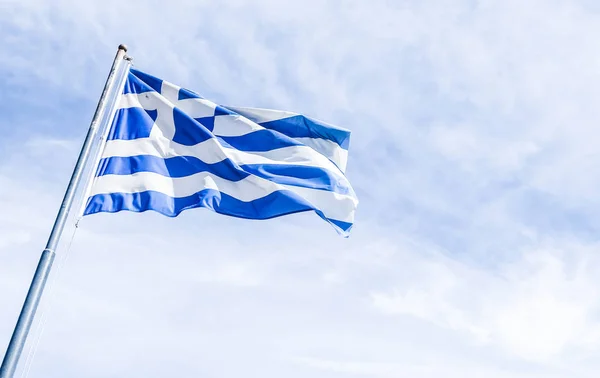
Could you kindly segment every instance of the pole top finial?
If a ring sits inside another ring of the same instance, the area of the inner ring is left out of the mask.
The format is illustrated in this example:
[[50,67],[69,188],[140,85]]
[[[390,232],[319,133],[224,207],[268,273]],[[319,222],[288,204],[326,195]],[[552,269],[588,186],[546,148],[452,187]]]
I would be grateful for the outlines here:
[[122,51],[127,52],[127,50],[128,50],[126,45],[124,44],[120,44],[118,47],[119,50],[124,50]]

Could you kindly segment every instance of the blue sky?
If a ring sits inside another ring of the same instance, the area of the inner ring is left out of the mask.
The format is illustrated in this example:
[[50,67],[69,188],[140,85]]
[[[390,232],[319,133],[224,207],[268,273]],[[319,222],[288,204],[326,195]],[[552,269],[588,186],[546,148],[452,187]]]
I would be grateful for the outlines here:
[[[224,4],[206,1],[66,1],[0,0],[0,208],[0,345],[7,343],[119,42],[128,44],[137,68],[227,105],[265,107],[300,112],[352,130],[347,174],[361,200],[351,238],[343,239],[313,213],[298,214],[267,221],[248,221],[221,216],[200,208],[171,219],[155,214],[101,214],[83,218],[67,255],[73,224],[65,232],[51,286],[26,349],[20,368],[29,367],[29,377],[231,377],[238,376],[339,378],[352,377],[593,377],[600,352],[599,227],[597,128],[600,72],[597,42],[600,9],[594,1],[532,0],[364,1],[228,1]],[[33,363],[25,362],[35,340],[40,340]]]

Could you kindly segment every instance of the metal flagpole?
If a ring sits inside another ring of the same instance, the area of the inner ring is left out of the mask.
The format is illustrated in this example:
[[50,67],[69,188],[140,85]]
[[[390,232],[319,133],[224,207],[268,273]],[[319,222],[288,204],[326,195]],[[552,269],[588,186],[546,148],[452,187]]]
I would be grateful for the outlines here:
[[46,246],[42,253],[13,333],[0,368],[0,378],[12,378],[14,374],[23,349],[47,280],[55,257],[55,251],[66,223],[68,215],[74,201],[76,191],[81,181],[83,172],[88,161],[94,140],[104,113],[108,96],[113,93],[118,71],[124,61],[127,49],[125,45],[120,45],[113,63],[80,153],[55,221]]

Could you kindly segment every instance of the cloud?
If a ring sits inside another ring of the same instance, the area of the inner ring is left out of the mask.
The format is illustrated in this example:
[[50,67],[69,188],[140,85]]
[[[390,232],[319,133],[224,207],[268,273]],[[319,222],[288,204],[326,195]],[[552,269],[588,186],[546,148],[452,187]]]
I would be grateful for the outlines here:
[[548,373],[540,374],[527,372],[523,373],[508,372],[501,368],[493,371],[484,368],[478,367],[476,363],[471,363],[471,366],[462,366],[452,362],[438,363],[436,365],[426,364],[400,364],[381,362],[359,361],[352,362],[329,360],[322,360],[310,358],[300,358],[297,363],[307,365],[320,370],[353,376],[384,377],[395,377],[406,374],[406,375],[424,377],[438,377],[441,375],[456,377],[478,377],[483,376],[496,378],[521,377],[560,377],[561,375],[552,374],[548,375]]
[[[165,376],[175,370],[182,376],[235,376],[249,371],[262,376],[440,376],[591,376],[597,369],[598,336],[597,247],[598,215],[595,122],[598,116],[597,60],[598,8],[590,1],[453,1],[440,4],[412,1],[283,2],[131,1],[76,2],[4,1],[0,15],[1,49],[10,53],[0,55],[0,132],[0,257],[1,339],[7,340],[91,117],[117,44],[126,42],[138,68],[227,104],[281,108],[305,113],[352,130],[348,175],[362,201],[351,239],[341,240],[310,213],[263,222],[249,222],[196,210],[171,220],[149,213],[84,218],[61,272],[31,376]],[[60,249],[68,245],[72,222]]]
[[[497,345],[510,354],[534,361],[553,363],[557,357],[572,350],[589,352],[597,350],[600,340],[597,319],[594,315],[598,308],[599,294],[593,284],[598,268],[598,261],[588,254],[597,248],[573,243],[557,246],[565,241],[553,240],[544,249],[524,251],[518,260],[496,266],[496,270],[493,274],[488,270],[454,263],[440,258],[411,268],[421,270],[417,280],[386,293],[376,292],[372,294],[373,305],[384,313],[410,315],[459,332],[468,334],[474,343]],[[565,258],[563,251],[568,251],[570,258]]]

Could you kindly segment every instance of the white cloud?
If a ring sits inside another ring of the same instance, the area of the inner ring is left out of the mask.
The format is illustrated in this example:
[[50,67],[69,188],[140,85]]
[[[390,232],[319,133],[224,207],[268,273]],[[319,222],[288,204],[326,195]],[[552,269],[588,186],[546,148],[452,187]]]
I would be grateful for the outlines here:
[[0,56],[0,132],[0,257],[0,338],[6,341],[50,226],[117,44],[127,42],[139,68],[225,103],[241,105],[278,107],[307,113],[353,130],[348,173],[362,200],[352,238],[343,241],[310,213],[260,223],[231,219],[200,210],[169,220],[150,213],[91,217],[83,221],[62,274],[31,376],[164,376],[176,369],[181,376],[234,376],[251,371],[259,376],[322,376],[425,377],[452,374],[458,377],[591,376],[597,369],[598,331],[597,252],[599,170],[595,166],[597,105],[598,12],[589,1],[454,1],[433,4],[415,1],[207,2],[104,1],[2,1],[0,14],[1,50],[11,52]]
[[396,288],[393,292],[376,292],[372,294],[373,305],[386,314],[403,314],[417,317],[443,327],[469,334],[473,342],[500,347],[510,354],[524,359],[546,363],[555,364],[557,357],[566,355],[573,350],[597,352],[600,345],[600,323],[595,315],[600,301],[600,294],[593,283],[600,269],[599,260],[590,257],[597,247],[589,247],[554,239],[545,248],[524,250],[521,257],[514,261],[496,266],[495,271],[456,263],[440,257],[432,261],[418,263],[410,269],[419,269],[417,280]]
[[400,364],[385,362],[357,361],[353,362],[329,360],[323,360],[312,358],[299,358],[297,363],[304,364],[319,369],[332,372],[346,374],[353,376],[382,378],[404,376],[414,376],[430,378],[434,378],[442,375],[450,377],[456,377],[475,378],[483,376],[493,378],[531,378],[562,377],[562,375],[550,373],[541,374],[525,372],[521,373],[512,371],[505,371],[500,367],[494,371],[479,367],[477,363],[473,362],[469,365],[462,365],[450,362],[431,364],[406,363]]

